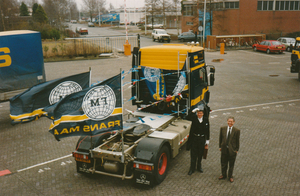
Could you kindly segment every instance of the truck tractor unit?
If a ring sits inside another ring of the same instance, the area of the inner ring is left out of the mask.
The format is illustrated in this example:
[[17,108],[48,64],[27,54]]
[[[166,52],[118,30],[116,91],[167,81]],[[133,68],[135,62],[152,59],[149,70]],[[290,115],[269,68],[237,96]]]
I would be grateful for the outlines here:
[[291,58],[291,67],[290,69],[291,73],[298,73],[298,79],[300,82],[300,37],[297,37],[296,40],[295,44],[292,51]]
[[141,48],[134,48],[132,62],[132,79],[133,83],[132,94],[133,99],[132,104],[137,106],[137,110],[128,112],[128,120],[123,122],[123,130],[114,131],[91,137],[89,136],[79,138],[76,149],[73,153],[76,163],[77,171],[81,173],[98,174],[116,177],[123,179],[134,179],[135,183],[153,186],[162,182],[165,178],[170,165],[170,161],[178,154],[183,146],[187,142],[191,125],[191,115],[196,115],[191,112],[196,108],[204,110],[204,114],[208,119],[210,110],[208,105],[210,96],[209,87],[214,84],[214,79],[215,67],[206,65],[205,61],[204,48],[195,45],[173,44],[164,44],[166,45],[152,46]]

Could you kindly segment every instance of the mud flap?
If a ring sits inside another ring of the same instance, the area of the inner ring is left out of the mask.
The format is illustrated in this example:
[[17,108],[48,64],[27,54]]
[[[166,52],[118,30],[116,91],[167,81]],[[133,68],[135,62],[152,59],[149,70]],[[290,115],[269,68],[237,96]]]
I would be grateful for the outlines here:
[[138,169],[135,169],[134,174],[135,178],[135,182],[138,184],[147,185],[153,186],[155,184],[155,180],[153,172],[149,171],[142,170]]

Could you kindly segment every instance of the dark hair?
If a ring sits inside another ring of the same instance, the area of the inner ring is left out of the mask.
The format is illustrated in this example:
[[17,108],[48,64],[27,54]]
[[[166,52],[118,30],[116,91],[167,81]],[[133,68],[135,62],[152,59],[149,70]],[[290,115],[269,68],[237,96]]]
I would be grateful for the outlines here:
[[227,122],[230,118],[231,119],[235,122],[235,118],[232,116],[231,116],[227,118]]

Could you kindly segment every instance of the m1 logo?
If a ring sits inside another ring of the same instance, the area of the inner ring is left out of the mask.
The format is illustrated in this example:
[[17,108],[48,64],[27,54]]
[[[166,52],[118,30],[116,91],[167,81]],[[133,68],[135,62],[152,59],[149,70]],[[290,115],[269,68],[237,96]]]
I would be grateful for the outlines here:
[[[12,62],[11,57],[12,56],[8,55],[10,53],[10,49],[6,47],[2,47],[4,48],[0,48],[0,67],[5,67],[10,66]],[[4,55],[1,54],[4,53]]]

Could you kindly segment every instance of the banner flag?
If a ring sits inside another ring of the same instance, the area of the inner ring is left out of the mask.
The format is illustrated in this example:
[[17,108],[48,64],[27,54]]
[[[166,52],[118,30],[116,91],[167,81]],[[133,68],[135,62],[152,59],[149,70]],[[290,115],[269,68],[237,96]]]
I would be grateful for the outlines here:
[[48,114],[42,109],[45,107],[56,103],[63,98],[68,95],[82,90],[89,87],[90,79],[90,72],[85,72],[87,73],[83,73],[62,78],[53,80],[40,84],[36,85],[17,95],[10,99],[10,116],[12,120],[12,124],[16,124],[20,123],[29,122],[37,119],[42,116]]
[[121,74],[118,75],[104,81],[96,85],[78,92],[69,95],[54,105],[44,108],[48,115],[53,121],[48,131],[53,134],[58,141],[61,138],[73,136],[83,136],[87,135],[90,136],[99,134],[105,132],[115,130],[123,129],[122,122],[122,109],[121,86]]
[[142,66],[142,71],[145,78],[145,81],[151,95],[154,100],[160,100],[160,98],[164,98],[166,94],[166,90],[165,86],[164,75],[163,75],[161,70],[157,68],[153,68],[145,67]]

